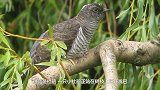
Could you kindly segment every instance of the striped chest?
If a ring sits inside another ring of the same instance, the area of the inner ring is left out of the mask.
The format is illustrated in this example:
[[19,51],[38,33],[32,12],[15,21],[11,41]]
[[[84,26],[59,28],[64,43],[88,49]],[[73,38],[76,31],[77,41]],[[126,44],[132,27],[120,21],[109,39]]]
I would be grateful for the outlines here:
[[67,55],[68,58],[78,58],[84,56],[88,50],[89,46],[89,44],[94,33],[97,28],[97,24],[99,23],[95,22],[91,22],[89,23],[85,23],[87,24],[83,23],[81,24],[79,30],[79,31],[76,38],[75,39],[70,50],[69,51]]

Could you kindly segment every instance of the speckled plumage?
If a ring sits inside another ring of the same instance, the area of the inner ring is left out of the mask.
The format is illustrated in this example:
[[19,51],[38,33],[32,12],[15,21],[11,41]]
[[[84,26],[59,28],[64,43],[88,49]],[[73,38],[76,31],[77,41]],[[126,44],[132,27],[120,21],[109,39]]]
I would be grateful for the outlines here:
[[[70,19],[61,23],[59,23],[53,26],[53,30],[54,34],[53,37],[54,35],[54,40],[57,40],[64,41],[68,48],[70,48],[72,44],[70,43],[73,43],[74,38],[75,39],[78,32],[78,29],[76,29],[80,27],[80,26],[76,21],[75,23],[76,19],[77,18],[72,18],[74,19]],[[33,46],[30,52],[31,53],[31,57],[33,61],[34,65],[35,64],[46,61],[46,60],[50,60],[50,51],[48,51],[46,46],[43,45],[43,46],[40,45],[40,41],[36,41]],[[41,38],[49,39],[47,38],[49,38],[48,31],[44,32],[40,37]],[[73,22],[74,20],[74,24]]]
[[[90,41],[94,33],[98,26],[98,22],[102,19],[104,18],[104,11],[103,6],[102,6],[98,4],[88,4],[84,6],[83,7],[77,16],[73,18],[68,20],[61,23],[59,23],[53,26],[53,32],[54,40],[58,40],[63,41],[65,42],[68,48],[67,55],[68,58],[78,58],[82,56],[87,52]],[[46,61],[46,60],[50,60],[50,52],[48,51],[46,46],[41,46],[39,41],[36,41],[33,46],[30,52],[31,53],[31,57],[33,61],[34,65],[35,64]],[[39,37],[42,38],[49,38],[48,31],[46,31]]]

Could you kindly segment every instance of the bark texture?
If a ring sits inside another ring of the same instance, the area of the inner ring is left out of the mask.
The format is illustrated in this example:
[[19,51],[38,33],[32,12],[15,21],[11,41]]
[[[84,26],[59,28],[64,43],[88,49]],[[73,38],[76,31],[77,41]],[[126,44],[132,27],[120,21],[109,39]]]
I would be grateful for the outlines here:
[[[92,49],[89,50],[87,55],[77,60],[73,60],[75,64],[75,65],[71,62],[69,60],[63,61],[62,62],[64,66],[64,67],[68,72],[71,76],[72,75],[96,66],[101,65],[101,61],[102,63],[105,74],[106,81],[107,80],[114,80],[116,81],[118,79],[117,74],[116,66],[116,62],[120,62],[133,64],[139,66],[145,65],[148,64],[156,64],[160,63],[160,59],[159,36],[157,40],[158,41],[148,42],[142,42],[130,41],[112,40],[108,40],[100,44],[96,47]],[[43,81],[44,79],[38,73],[30,78],[27,86],[27,90],[42,90],[49,86],[52,83],[40,83],[36,81]],[[59,67],[57,66],[52,66],[42,71],[42,75],[43,73],[47,78],[49,80],[58,80],[60,73]],[[112,90],[116,90],[118,88],[118,84],[115,82],[107,84],[107,82],[106,83],[106,89]],[[17,90],[19,90],[19,88],[14,89]]]

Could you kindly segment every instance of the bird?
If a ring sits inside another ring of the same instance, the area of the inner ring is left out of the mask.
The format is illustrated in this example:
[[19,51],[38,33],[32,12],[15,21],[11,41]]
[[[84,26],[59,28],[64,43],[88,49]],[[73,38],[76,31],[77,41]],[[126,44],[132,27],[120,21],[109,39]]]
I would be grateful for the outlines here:
[[[92,4],[87,4],[82,7],[82,8],[76,16],[68,20],[58,23],[53,26],[53,36],[54,40],[61,41],[63,41],[67,46],[67,58],[69,58],[70,59],[83,57],[87,52],[89,48],[89,44],[91,40],[94,33],[98,27],[98,22],[105,18],[105,12],[109,10],[110,9],[107,9],[102,5],[95,3],[90,3]],[[47,59],[49,61],[51,57],[51,52],[48,50],[46,45],[42,45],[41,46],[40,41],[35,41],[35,42],[30,51],[30,56],[32,60],[33,64],[41,63],[42,62],[46,62]],[[48,32],[49,32],[48,30],[41,34],[42,35],[38,38],[45,39],[49,39],[50,37]]]

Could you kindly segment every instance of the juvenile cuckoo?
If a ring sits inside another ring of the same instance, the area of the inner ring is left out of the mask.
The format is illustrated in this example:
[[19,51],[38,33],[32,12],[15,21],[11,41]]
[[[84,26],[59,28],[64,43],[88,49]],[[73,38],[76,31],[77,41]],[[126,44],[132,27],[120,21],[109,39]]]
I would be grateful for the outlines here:
[[[83,6],[83,7],[78,14],[78,15],[73,18],[63,22],[57,24],[53,26],[53,36],[54,40],[57,40],[64,41],[68,48],[67,55],[67,56],[69,59],[82,57],[83,56],[85,55],[88,49],[89,45],[89,44],[94,33],[98,26],[98,22],[103,19],[107,10],[101,5],[94,3],[92,4],[88,4]],[[46,61],[46,60],[50,60],[51,57],[50,52],[45,45],[40,46],[40,41],[36,41],[33,46],[30,52],[31,56],[32,59],[34,64],[35,64]],[[48,31],[46,31],[39,37],[41,38],[48,39],[49,37]]]

